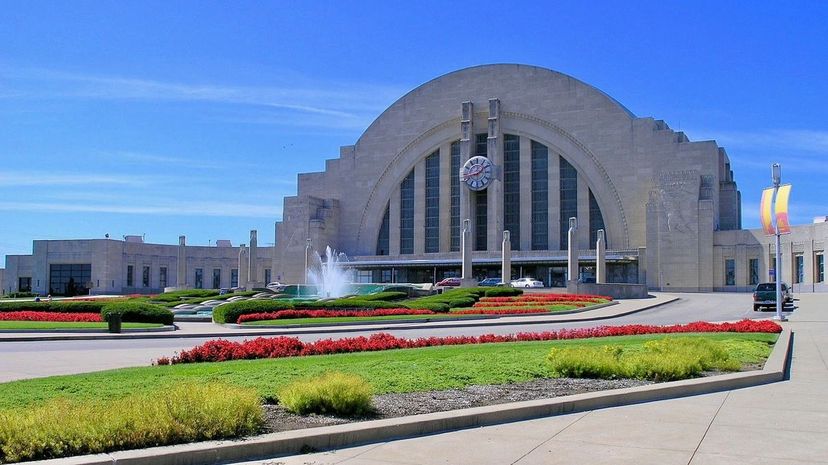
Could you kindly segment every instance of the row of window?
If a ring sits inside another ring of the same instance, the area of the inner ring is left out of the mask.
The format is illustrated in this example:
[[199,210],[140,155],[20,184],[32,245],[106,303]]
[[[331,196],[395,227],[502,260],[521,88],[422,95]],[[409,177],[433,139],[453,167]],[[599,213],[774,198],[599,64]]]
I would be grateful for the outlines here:
[[[792,275],[794,284],[805,282],[805,267],[803,254],[795,254],[792,261],[793,271]],[[814,283],[822,283],[825,279],[825,264],[823,252],[814,253]],[[759,259],[755,258],[748,259],[748,285],[755,285],[760,283],[759,263]],[[725,259],[725,286],[732,286],[736,285],[736,266],[735,259]],[[776,270],[776,261],[774,256],[769,259],[769,270]],[[769,276],[768,281],[774,281],[773,276]]]
[[[212,273],[211,289],[218,289],[222,288],[221,268],[213,268]],[[196,268],[194,271],[194,287],[198,289],[204,288],[204,272],[202,268]],[[164,266],[159,267],[159,288],[168,287],[168,268]],[[141,287],[147,288],[150,287],[150,266],[143,266],[141,278]],[[135,287],[134,272],[134,265],[127,265],[126,287]],[[239,270],[233,267],[230,274],[230,287],[237,287],[239,284]],[[271,269],[267,268],[264,271],[266,284],[271,282]]]
[[[531,140],[531,237],[529,246],[533,250],[550,250],[549,237],[550,216],[549,205],[549,177],[551,164],[548,146]],[[513,238],[513,249],[520,250],[520,136],[505,134],[503,138],[503,203],[504,229],[509,230]],[[439,253],[440,209],[440,151],[436,150],[425,158],[425,221],[424,228],[426,253]],[[560,231],[559,250],[565,250],[568,246],[569,218],[578,216],[578,170],[560,155],[557,164],[560,182],[558,219]],[[400,185],[399,227],[400,254],[414,254],[415,173],[413,168]],[[450,251],[459,251],[461,234],[459,173],[461,161],[459,140],[450,145]],[[488,190],[471,192],[474,250],[487,250],[488,234]],[[598,229],[605,229],[602,213],[593,192],[589,189],[589,205],[588,218],[591,244],[596,242]],[[389,255],[390,213],[388,206],[385,211],[378,235],[376,250],[376,255]],[[474,156],[488,156],[488,134],[482,133],[475,136]]]

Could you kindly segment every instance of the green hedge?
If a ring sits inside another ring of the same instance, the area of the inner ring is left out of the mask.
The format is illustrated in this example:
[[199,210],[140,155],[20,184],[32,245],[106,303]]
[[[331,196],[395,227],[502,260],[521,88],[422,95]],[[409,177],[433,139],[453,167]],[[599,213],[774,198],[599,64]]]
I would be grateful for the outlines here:
[[380,301],[371,301],[356,299],[338,299],[334,300],[327,300],[306,302],[296,306],[297,308],[318,309],[324,309],[361,308],[370,309],[393,308],[399,308],[403,305],[399,303]]
[[152,323],[158,323],[166,325],[172,325],[174,316],[171,311],[161,306],[147,303],[125,301],[127,302],[115,302],[106,304],[101,310],[101,317],[104,321],[108,321],[109,315],[113,313],[121,313],[123,322]]
[[103,300],[97,301],[78,301],[74,302],[70,301],[32,302],[0,302],[0,312],[23,311],[34,311],[64,313],[97,313],[101,311],[103,307],[110,302]]
[[185,289],[183,290],[173,291],[157,295],[151,300],[162,302],[175,302],[179,301],[183,298],[207,298],[219,296],[219,289]]
[[419,298],[406,302],[406,306],[410,308],[423,308],[422,304],[444,304],[451,308],[460,307],[466,307],[471,306],[484,295],[486,291],[491,289],[477,287],[473,288],[466,288],[454,289],[446,291],[441,294],[437,294]]
[[485,291],[485,297],[498,297],[517,296],[523,294],[523,290],[517,288],[505,287],[496,287]]
[[37,297],[39,294],[31,292],[11,292],[11,293],[4,295],[0,296],[0,298],[10,298],[8,299],[17,298],[24,298]]
[[406,292],[388,291],[365,295],[354,296],[347,299],[341,299],[344,300],[350,300],[350,299],[362,301],[393,301],[405,299],[409,296]]
[[270,312],[287,309],[293,309],[294,305],[290,302],[275,300],[245,300],[223,304],[214,308],[213,313],[213,321],[220,324],[231,323],[237,323],[240,316],[246,314]]
[[402,305],[406,308],[413,309],[421,309],[430,310],[435,312],[446,313],[449,311],[449,305],[445,303],[430,302],[424,302],[422,303],[406,303]]

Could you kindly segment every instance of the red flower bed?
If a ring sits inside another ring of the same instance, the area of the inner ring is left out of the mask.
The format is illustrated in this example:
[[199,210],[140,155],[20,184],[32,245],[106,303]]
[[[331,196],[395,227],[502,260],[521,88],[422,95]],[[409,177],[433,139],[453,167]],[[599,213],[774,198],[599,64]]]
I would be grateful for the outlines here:
[[239,324],[246,322],[253,321],[284,319],[309,318],[359,317],[389,316],[400,315],[414,315],[435,314],[431,310],[399,308],[397,309],[343,310],[320,310],[308,309],[282,310],[274,312],[259,313],[242,315],[237,319]]
[[101,322],[102,320],[99,313],[62,313],[34,311],[15,311],[11,312],[0,312],[0,321],[38,321],[61,322]]
[[221,339],[210,341],[194,348],[177,354],[170,358],[164,357],[155,361],[158,365],[247,359],[274,358],[410,348],[437,346],[525,341],[540,341],[649,334],[689,333],[698,332],[757,332],[778,333],[783,329],[776,323],[766,320],[743,320],[736,323],[720,323],[698,322],[682,325],[661,326],[645,325],[603,326],[591,328],[568,329],[546,332],[497,335],[434,337],[411,339],[399,338],[386,333],[380,333],[365,337],[357,337],[334,340],[329,339],[306,343],[291,337],[258,338],[241,342],[233,342]]
[[479,302],[486,303],[505,303],[528,302],[558,302],[562,301],[569,302],[584,302],[597,303],[601,301],[612,301],[612,298],[607,296],[589,295],[565,294],[525,294],[520,296],[502,297],[482,297]]

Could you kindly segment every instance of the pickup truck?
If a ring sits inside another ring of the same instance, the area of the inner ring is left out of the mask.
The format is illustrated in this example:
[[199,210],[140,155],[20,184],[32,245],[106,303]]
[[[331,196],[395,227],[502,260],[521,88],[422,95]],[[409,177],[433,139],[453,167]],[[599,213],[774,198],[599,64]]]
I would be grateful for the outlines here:
[[[762,283],[757,285],[753,293],[753,310],[757,311],[762,307],[776,307],[776,283]],[[781,283],[781,287],[783,299],[782,303],[783,307],[788,303],[792,303],[793,301],[792,291],[785,283]]]

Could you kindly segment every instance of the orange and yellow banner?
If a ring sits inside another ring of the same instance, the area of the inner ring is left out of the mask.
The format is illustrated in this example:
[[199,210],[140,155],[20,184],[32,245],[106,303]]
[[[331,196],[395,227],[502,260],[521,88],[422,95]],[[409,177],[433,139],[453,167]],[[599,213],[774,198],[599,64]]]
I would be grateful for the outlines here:
[[774,188],[767,188],[763,190],[760,205],[760,220],[764,231],[766,235],[775,235],[776,231],[773,225],[772,207]]
[[778,192],[776,196],[775,207],[776,225],[778,234],[791,234],[791,228],[789,223],[788,204],[791,188],[790,183],[779,187]]

